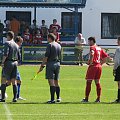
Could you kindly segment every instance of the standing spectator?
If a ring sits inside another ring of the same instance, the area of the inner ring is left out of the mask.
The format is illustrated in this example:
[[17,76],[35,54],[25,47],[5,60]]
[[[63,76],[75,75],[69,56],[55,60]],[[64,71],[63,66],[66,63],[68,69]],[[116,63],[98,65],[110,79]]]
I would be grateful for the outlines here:
[[21,21],[20,24],[20,35],[23,36],[26,26],[26,25],[25,21]]
[[118,84],[118,88],[117,99],[113,102],[120,103],[120,37],[118,37],[117,44],[118,44],[118,48],[116,50],[115,55],[114,59],[115,57],[114,62],[113,74],[115,78],[115,80]]
[[51,24],[49,28],[50,31],[50,33],[55,26],[58,32],[61,28],[59,24],[57,24],[57,20],[55,19],[53,19],[53,24]]
[[41,33],[44,39],[45,38],[46,38],[48,34],[48,27],[49,26],[45,25],[45,20],[42,20],[42,25],[40,27]]
[[57,31],[56,27],[52,28],[52,32],[55,36],[56,38],[55,37],[55,42],[59,42],[58,43],[60,42],[60,37],[58,32]]
[[80,63],[81,67],[83,65],[82,60],[83,62],[83,55],[82,57],[83,49],[83,45],[87,44],[86,43],[85,38],[84,39],[81,33],[79,33],[75,39],[75,55],[77,58],[77,62],[79,66]]
[[4,20],[5,28],[6,34],[10,29],[10,20]]
[[42,44],[43,37],[42,36],[40,33],[40,31],[41,30],[37,29],[33,37],[33,44]]
[[38,28],[39,28],[37,24],[37,22],[34,18],[33,23],[30,27],[32,31],[37,29]]
[[2,39],[4,27],[3,22],[2,24],[0,19],[0,41],[2,41]]
[[30,44],[32,41],[32,36],[30,32],[29,27],[26,27],[25,31],[23,35],[23,40],[25,44]]
[[17,17],[13,16],[11,21],[10,24],[10,30],[14,32],[16,38],[17,34],[18,35],[20,28],[20,22],[15,18]]

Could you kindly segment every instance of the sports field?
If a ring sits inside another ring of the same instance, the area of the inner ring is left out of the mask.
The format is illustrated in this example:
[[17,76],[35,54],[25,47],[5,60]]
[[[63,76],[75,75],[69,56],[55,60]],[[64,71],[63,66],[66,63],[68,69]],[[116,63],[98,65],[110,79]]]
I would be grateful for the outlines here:
[[77,66],[62,66],[61,69],[60,78],[61,90],[61,94],[62,102],[59,104],[48,104],[44,103],[49,99],[49,87],[47,81],[46,79],[45,81],[45,71],[41,72],[35,80],[33,82],[31,79],[39,68],[38,66],[20,66],[19,69],[22,78],[21,95],[23,97],[27,99],[26,101],[19,101],[16,103],[11,103],[12,97],[12,88],[11,86],[7,88],[7,91],[8,97],[5,104],[0,103],[0,120],[119,120],[120,118],[120,104],[113,104],[109,102],[112,102],[116,97],[117,90],[117,86],[116,84],[113,80],[112,71],[112,67],[103,67],[103,72],[101,80],[102,86],[102,94],[101,103],[99,103],[95,104],[94,102],[96,98],[96,95],[95,86],[93,82],[92,89],[90,96],[90,102],[86,104],[81,103],[80,101],[84,98],[85,80],[86,79],[84,79],[87,67],[85,66],[81,67]]

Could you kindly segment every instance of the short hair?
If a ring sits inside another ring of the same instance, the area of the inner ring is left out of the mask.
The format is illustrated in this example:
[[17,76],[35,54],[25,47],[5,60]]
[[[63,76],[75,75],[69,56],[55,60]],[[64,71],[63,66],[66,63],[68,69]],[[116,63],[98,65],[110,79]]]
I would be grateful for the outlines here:
[[119,42],[120,40],[120,36],[116,39],[118,39]]
[[42,22],[45,22],[45,20],[42,20]]
[[53,22],[57,22],[57,19],[53,19]]
[[15,40],[16,44],[17,43],[24,40],[23,39],[21,36],[17,36]]
[[12,31],[8,31],[7,36],[9,36],[12,40],[14,37],[14,32]]
[[56,37],[53,33],[49,33],[51,34],[48,34],[48,38],[49,38],[53,41],[55,41]]
[[32,23],[37,22],[35,18],[33,21],[34,22]]
[[96,43],[95,37],[89,37],[88,40],[90,41],[94,41],[92,42]]

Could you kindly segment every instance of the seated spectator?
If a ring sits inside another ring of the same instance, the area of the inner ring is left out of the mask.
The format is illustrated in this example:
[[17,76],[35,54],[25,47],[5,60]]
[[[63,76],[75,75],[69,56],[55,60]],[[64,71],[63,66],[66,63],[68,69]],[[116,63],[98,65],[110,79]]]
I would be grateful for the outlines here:
[[26,44],[30,44],[32,41],[32,35],[30,33],[29,27],[26,27],[25,31],[23,35],[23,42]]
[[45,20],[42,20],[42,25],[40,27],[41,33],[43,37],[43,38],[47,38],[48,32],[48,27],[49,26],[45,25]]
[[52,30],[52,32],[56,37],[55,42],[59,42],[58,43],[60,42],[60,37],[58,32],[57,31],[57,30],[55,26]]
[[49,29],[50,33],[55,26],[57,30],[58,32],[61,28],[59,24],[57,24],[57,20],[55,19],[53,19],[53,24],[50,25]]
[[41,30],[37,29],[33,37],[33,44],[42,44],[43,37],[42,36],[40,33],[40,31]]

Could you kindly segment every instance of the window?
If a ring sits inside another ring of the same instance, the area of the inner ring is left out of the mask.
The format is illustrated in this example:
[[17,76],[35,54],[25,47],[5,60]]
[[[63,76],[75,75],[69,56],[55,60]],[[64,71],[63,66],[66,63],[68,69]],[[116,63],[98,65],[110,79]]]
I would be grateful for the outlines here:
[[[69,35],[74,34],[75,30],[75,21],[74,23],[75,19],[74,14],[75,16],[74,12],[62,12],[62,24],[61,22],[62,26],[63,31],[64,29],[64,34],[71,34]],[[77,15],[78,19],[77,17],[78,22],[77,20],[78,24],[78,28],[76,29],[78,29],[78,33],[81,33],[82,25],[82,13],[77,13]]]
[[120,34],[120,13],[102,13],[101,16],[101,38],[104,39],[113,39],[117,38]]
[[31,12],[27,12],[17,11],[6,11],[6,20],[10,20],[14,15],[19,21],[25,21],[29,26],[31,23]]

